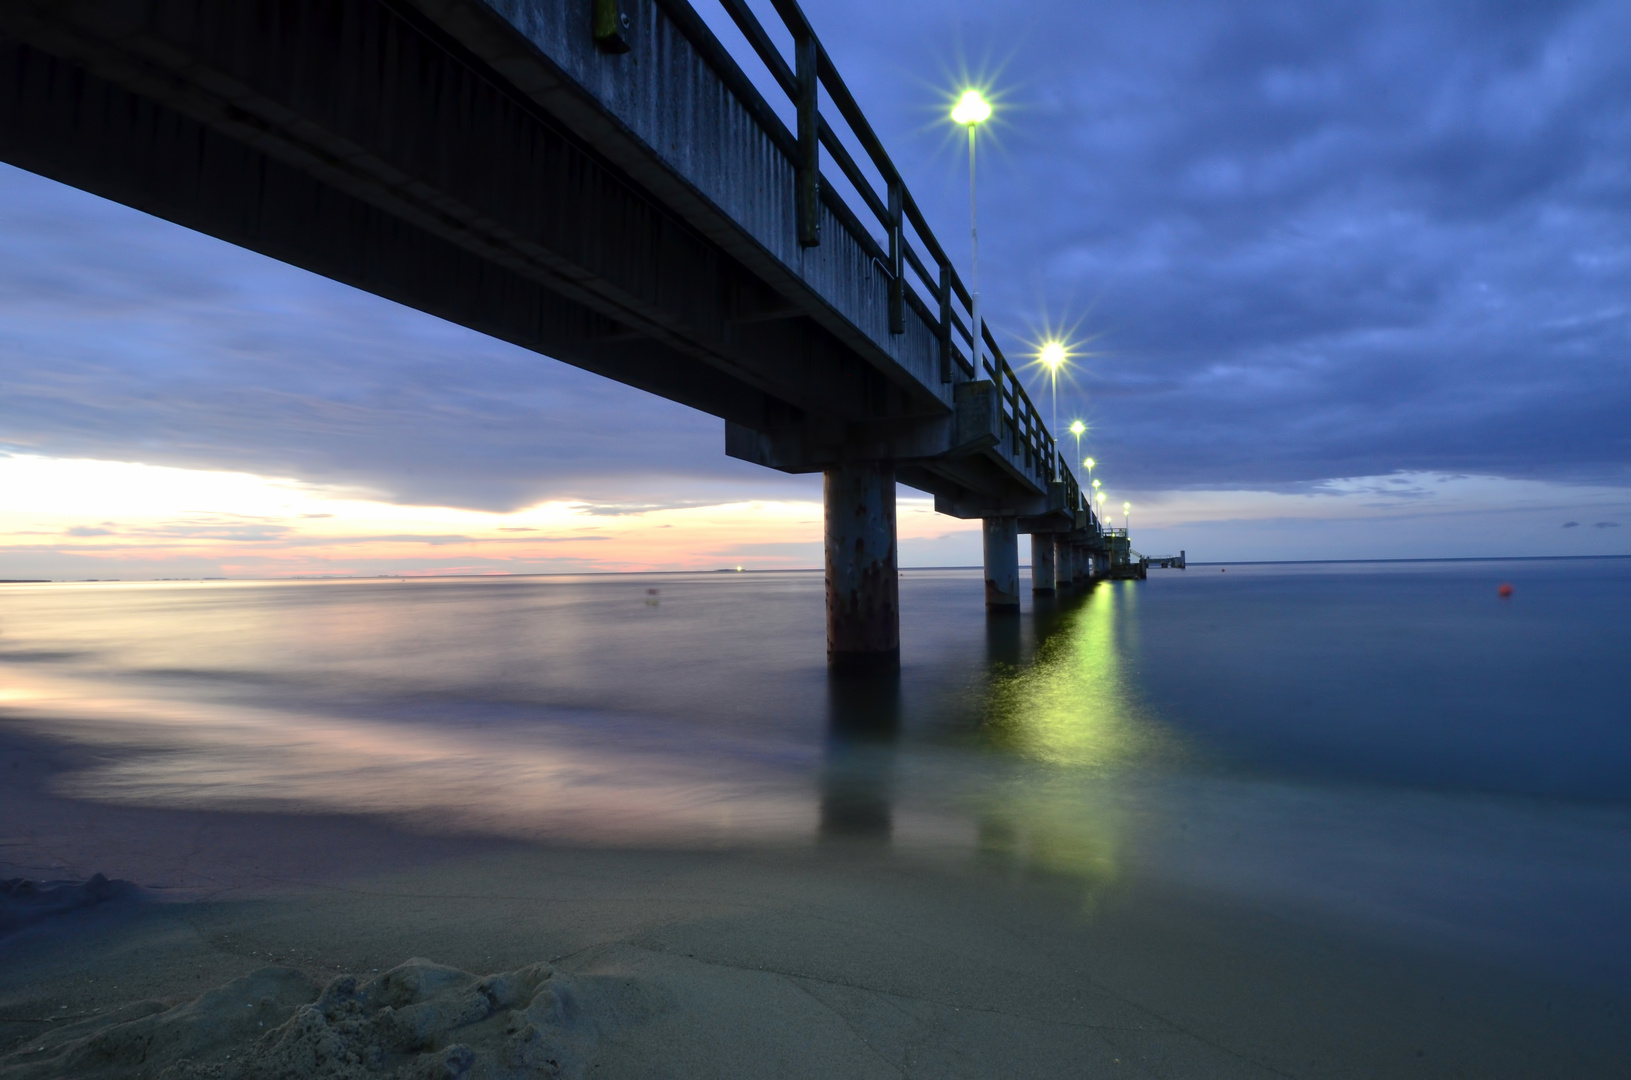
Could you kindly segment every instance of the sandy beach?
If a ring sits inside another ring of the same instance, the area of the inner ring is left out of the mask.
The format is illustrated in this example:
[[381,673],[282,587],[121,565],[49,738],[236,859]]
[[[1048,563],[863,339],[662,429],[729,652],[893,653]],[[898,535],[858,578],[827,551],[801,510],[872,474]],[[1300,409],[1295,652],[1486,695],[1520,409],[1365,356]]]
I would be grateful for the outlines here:
[[[350,1050],[375,1050],[312,1075],[589,1075],[615,1077],[900,1076],[1611,1076],[1625,1069],[1612,1033],[1624,1019],[1614,998],[1367,936],[1349,937],[1148,880],[1092,890],[994,847],[968,863],[898,856],[873,840],[829,840],[799,849],[587,849],[411,831],[379,819],[120,808],[53,795],[53,777],[76,765],[75,752],[14,736],[3,747],[4,877],[74,881],[96,871],[138,886],[130,893],[30,922],[0,941],[0,1076],[272,1076],[312,1067],[313,1017],[351,993]],[[466,998],[505,980],[530,979],[525,991],[482,998],[490,1014],[473,1019]],[[398,1029],[413,1009],[440,1019],[410,1036]],[[528,1037],[549,1051],[530,1060],[515,1049]]]

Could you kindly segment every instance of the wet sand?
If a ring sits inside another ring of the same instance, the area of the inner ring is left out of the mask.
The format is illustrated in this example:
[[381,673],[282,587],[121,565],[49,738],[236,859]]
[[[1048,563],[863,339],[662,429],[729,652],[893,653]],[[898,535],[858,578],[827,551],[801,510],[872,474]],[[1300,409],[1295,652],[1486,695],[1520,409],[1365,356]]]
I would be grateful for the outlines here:
[[[54,795],[53,775],[83,765],[85,751],[8,735],[0,749],[0,878],[72,879],[98,872],[136,882],[141,892],[34,923],[0,940],[0,1076],[67,1075],[67,1058],[29,1050],[73,1041],[50,1033],[76,1023],[81,1040],[131,1012],[177,1006],[271,966],[311,991],[350,973],[365,982],[416,956],[479,976],[548,964],[581,1009],[566,1070],[613,1077],[904,1076],[1608,1076],[1628,1073],[1625,998],[1611,989],[1561,985],[1410,942],[1273,912],[1132,875],[1090,890],[997,847],[963,860],[900,852],[881,839],[829,839],[807,845],[707,850],[563,847],[428,832],[380,818],[120,808]],[[235,1075],[263,1028],[234,1035],[192,1061],[200,1075]]]

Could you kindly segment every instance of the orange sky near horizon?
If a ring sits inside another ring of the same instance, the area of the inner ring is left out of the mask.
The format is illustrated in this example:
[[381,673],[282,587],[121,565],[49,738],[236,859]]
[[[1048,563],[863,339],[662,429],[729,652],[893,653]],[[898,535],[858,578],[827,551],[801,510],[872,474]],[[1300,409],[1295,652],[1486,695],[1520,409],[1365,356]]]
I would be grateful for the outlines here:
[[[0,453],[0,579],[100,580],[583,573],[654,571],[817,569],[823,565],[820,478],[809,477],[809,498],[765,498],[743,497],[742,489],[682,506],[616,506],[557,500],[510,512],[399,504],[374,493],[256,474]],[[1441,557],[1626,553],[1631,507],[1623,490],[1471,476],[1401,474],[1324,483],[1301,491],[1191,491],[1132,493],[1135,548],[1155,556],[1187,550],[1193,559]],[[896,498],[901,566],[977,566],[981,559],[980,524],[935,514],[931,499],[903,487]]]
[[[613,509],[572,502],[549,502],[510,513],[396,504],[358,492],[244,473],[205,471],[126,463],[14,455],[0,458],[0,578],[278,577],[534,573],[817,568],[822,564],[822,509],[820,501],[748,500],[689,506]],[[898,508],[900,538],[934,541],[958,532],[978,532],[979,525],[935,515],[927,498],[901,498]]]

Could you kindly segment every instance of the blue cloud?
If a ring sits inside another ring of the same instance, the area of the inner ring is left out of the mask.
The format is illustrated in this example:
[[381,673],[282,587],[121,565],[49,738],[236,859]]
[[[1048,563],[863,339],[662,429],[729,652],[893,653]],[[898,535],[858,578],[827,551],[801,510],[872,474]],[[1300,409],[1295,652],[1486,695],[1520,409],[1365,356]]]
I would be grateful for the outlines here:
[[[1135,5],[1049,0],[1025,8],[836,0],[811,16],[949,249],[966,264],[966,173],[939,106],[960,64],[993,70],[1002,101],[981,175],[984,300],[1011,351],[1050,321],[1094,338],[1059,411],[1089,419],[1088,449],[1116,485],[1296,487],[1327,478],[1411,470],[1631,484],[1631,213],[1630,6],[1620,3]],[[0,448],[246,470],[363,487],[400,500],[499,510],[557,497],[615,511],[706,500],[710,491],[818,494],[818,480],[785,477],[724,458],[718,421],[3,166],[0,173]]]

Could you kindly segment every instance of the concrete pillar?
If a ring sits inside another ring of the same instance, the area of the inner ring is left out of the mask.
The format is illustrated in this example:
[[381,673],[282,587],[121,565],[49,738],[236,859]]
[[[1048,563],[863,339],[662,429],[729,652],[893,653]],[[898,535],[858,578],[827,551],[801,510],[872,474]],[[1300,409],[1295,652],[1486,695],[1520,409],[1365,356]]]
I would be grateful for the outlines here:
[[899,626],[896,533],[895,477],[893,462],[861,462],[826,469],[824,475],[826,597],[829,665],[838,670],[894,670],[899,666]]
[[1062,536],[1056,535],[1053,539],[1055,553],[1056,575],[1057,588],[1062,589],[1066,588],[1073,584],[1074,576],[1073,549],[1071,544]]
[[1050,595],[1056,592],[1056,577],[1055,548],[1052,535],[1043,533],[1032,533],[1031,537],[1032,595]]
[[989,610],[1018,610],[1020,603],[1018,572],[1018,542],[1017,519],[1011,516],[983,518],[986,605]]
[[1092,555],[1085,545],[1077,544],[1074,548],[1074,556],[1073,561],[1076,573],[1076,582],[1081,583],[1089,582],[1093,579],[1092,564]]

